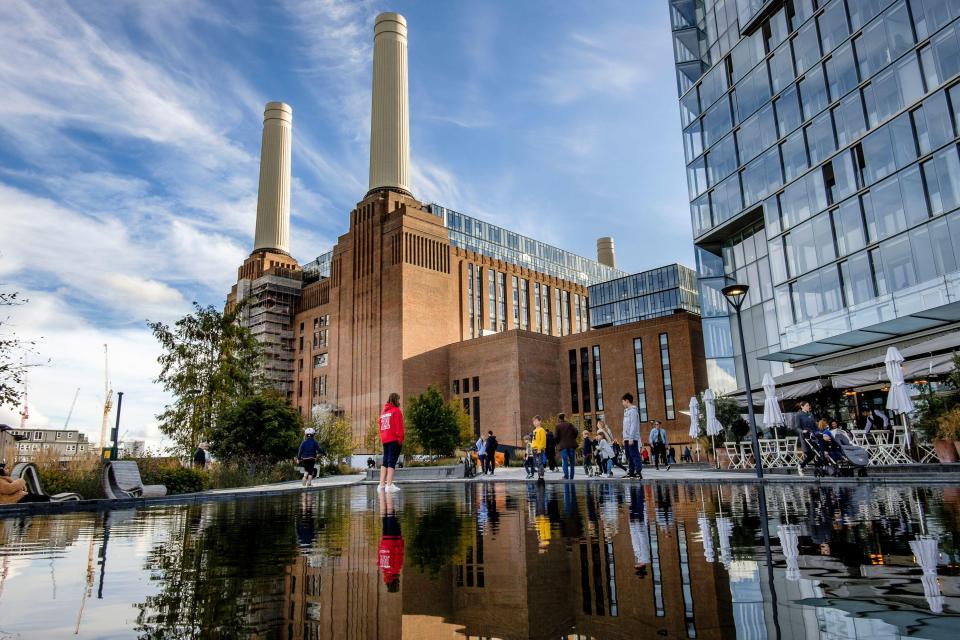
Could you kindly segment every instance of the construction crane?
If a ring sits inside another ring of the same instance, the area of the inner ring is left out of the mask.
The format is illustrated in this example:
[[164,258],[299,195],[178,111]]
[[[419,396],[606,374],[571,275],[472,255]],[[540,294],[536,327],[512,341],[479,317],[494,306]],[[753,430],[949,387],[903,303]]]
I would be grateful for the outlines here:
[[78,397],[78,395],[81,387],[77,387],[67,416],[64,425],[64,429],[67,429],[69,425]]
[[109,414],[112,408],[112,389],[110,386],[108,372],[108,346],[104,343],[104,382],[105,396],[99,445],[102,457],[105,444]]

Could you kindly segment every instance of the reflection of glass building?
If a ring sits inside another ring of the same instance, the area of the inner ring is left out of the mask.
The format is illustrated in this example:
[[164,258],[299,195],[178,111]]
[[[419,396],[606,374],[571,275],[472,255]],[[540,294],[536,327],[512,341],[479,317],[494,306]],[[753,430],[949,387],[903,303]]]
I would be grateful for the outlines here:
[[960,70],[960,3],[934,0],[669,0],[706,347],[711,386],[730,389],[741,379],[738,341],[731,340],[731,322],[719,289],[733,280],[751,285],[742,318],[753,381],[766,372],[784,374],[794,364],[921,332],[955,331],[960,317],[960,159],[957,148],[960,89],[952,80]]
[[673,264],[593,285],[589,289],[590,326],[597,328],[603,326],[624,324],[673,314],[675,310],[684,310],[696,314],[700,314],[700,309],[697,291],[696,274],[692,269],[679,264]]
[[598,262],[470,216],[435,204],[429,204],[427,210],[443,219],[443,224],[448,230],[451,245],[549,275],[586,286],[626,275],[626,273]]

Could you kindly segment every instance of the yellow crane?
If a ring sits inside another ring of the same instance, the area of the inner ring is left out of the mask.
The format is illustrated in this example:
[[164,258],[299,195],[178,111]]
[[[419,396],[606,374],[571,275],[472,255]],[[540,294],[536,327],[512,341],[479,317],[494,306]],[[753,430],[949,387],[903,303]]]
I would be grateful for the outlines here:
[[99,445],[101,456],[103,455],[109,415],[112,408],[112,389],[110,386],[108,372],[108,345],[104,344],[104,367],[105,396]]

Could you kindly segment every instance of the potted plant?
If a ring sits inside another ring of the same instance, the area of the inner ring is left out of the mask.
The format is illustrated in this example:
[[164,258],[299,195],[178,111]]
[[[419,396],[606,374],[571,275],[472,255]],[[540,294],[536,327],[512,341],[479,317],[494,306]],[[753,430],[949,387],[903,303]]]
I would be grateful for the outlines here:
[[936,454],[942,463],[957,462],[960,454],[960,406],[956,406],[938,417],[937,421],[938,429],[934,443]]

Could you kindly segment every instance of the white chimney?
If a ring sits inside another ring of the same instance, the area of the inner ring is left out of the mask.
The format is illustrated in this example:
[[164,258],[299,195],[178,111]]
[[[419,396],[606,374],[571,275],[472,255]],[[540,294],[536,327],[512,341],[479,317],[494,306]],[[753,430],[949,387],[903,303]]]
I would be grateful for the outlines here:
[[407,27],[405,18],[397,13],[381,13],[375,20],[374,39],[369,186],[370,192],[383,187],[410,193],[410,165],[407,44]]
[[268,102],[265,107],[262,140],[254,251],[261,250],[269,250],[289,253],[290,206],[292,118],[292,108],[283,102]]

